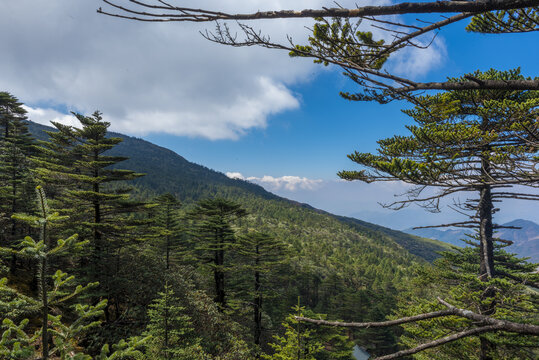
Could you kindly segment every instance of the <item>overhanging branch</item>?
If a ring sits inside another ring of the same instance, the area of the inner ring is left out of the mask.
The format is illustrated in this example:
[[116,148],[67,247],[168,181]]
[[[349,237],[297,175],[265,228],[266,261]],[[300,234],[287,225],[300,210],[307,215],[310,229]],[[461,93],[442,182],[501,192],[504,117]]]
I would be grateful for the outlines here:
[[538,6],[539,0],[501,0],[479,1],[441,1],[419,2],[408,2],[385,6],[365,6],[352,9],[342,8],[309,9],[299,10],[258,11],[253,13],[229,13],[171,5],[162,1],[148,1],[128,0],[132,7],[120,6],[116,0],[104,0],[102,1],[117,11],[116,13],[99,8],[97,12],[105,15],[141,21],[171,22],[175,21],[192,22],[207,22],[223,20],[237,20],[241,21],[250,20],[288,18],[318,18],[322,17],[341,18],[358,18],[368,16],[438,13],[458,13],[462,12],[479,13],[498,10],[505,10]]
[[467,337],[474,336],[484,333],[503,331],[520,334],[527,335],[539,336],[539,325],[518,323],[501,319],[494,318],[467,310],[458,308],[438,297],[438,302],[448,308],[447,309],[394,320],[378,322],[349,322],[331,321],[301,317],[296,316],[295,319],[299,321],[316,325],[321,325],[338,327],[355,328],[386,327],[424,320],[441,317],[450,316],[457,316],[471,320],[474,324],[480,326],[470,328],[420,345],[414,348],[400,351],[395,353],[375,358],[375,360],[388,360],[410,355],[414,354],[427,349],[435,347]]

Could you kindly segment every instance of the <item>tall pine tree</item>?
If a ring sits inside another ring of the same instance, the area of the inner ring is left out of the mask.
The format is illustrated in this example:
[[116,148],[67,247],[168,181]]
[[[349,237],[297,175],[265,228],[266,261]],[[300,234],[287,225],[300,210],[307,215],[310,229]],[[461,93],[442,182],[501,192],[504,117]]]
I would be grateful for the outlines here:
[[197,203],[196,207],[190,211],[189,216],[194,222],[192,230],[192,235],[195,242],[195,250],[202,262],[211,264],[211,269],[214,277],[215,297],[215,301],[220,305],[222,309],[226,307],[226,296],[225,275],[231,266],[225,261],[225,255],[236,246],[236,236],[232,226],[235,221],[243,217],[248,213],[239,204],[220,198],[202,200]]
[[25,122],[26,118],[26,112],[17,98],[6,92],[0,92],[0,244],[7,246],[12,243],[25,232],[15,220],[11,219],[12,215],[18,212],[26,212],[31,210],[28,199],[32,197],[33,187],[32,178],[30,174],[31,163],[30,158],[34,152],[33,139],[28,132]]
[[[70,217],[68,226],[74,228],[82,239],[90,241],[91,256],[82,258],[82,265],[86,280],[100,283],[99,292],[94,295],[97,297],[106,296],[114,307],[116,317],[120,316],[120,305],[129,292],[126,288],[127,279],[122,279],[120,274],[131,273],[122,269],[127,265],[122,262],[122,253],[137,236],[137,223],[131,214],[145,208],[145,204],[131,201],[129,197],[130,188],[123,182],[144,176],[129,170],[118,169],[114,166],[128,158],[109,155],[105,153],[119,144],[123,139],[108,136],[109,123],[103,120],[100,112],[96,111],[90,116],[73,113],[83,126],[79,128],[53,123],[58,131],[50,133],[50,141],[43,146],[42,152],[49,157],[38,162],[39,167],[37,171],[46,187],[51,187],[56,196],[55,200],[62,205],[64,214]],[[110,307],[105,310],[107,320],[111,320]]]

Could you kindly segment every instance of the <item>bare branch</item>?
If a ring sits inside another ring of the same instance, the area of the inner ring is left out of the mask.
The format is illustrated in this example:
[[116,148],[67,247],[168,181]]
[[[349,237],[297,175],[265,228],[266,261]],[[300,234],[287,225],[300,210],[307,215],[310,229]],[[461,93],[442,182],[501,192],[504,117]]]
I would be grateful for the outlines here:
[[464,338],[490,332],[502,331],[535,336],[539,335],[539,326],[530,324],[524,324],[500,319],[496,319],[489,316],[478,314],[469,310],[461,309],[452,305],[438,297],[440,303],[449,309],[417,315],[388,321],[359,323],[349,322],[331,321],[301,317],[296,316],[295,319],[299,321],[319,325],[354,328],[387,327],[406,323],[447,316],[459,316],[471,320],[476,324],[485,326],[476,327],[469,329],[423,344],[411,349],[404,350],[391,354],[375,358],[375,360],[387,360],[394,359],[417,353],[424,350],[435,347]]
[[399,351],[395,353],[388,355],[374,358],[374,360],[387,360],[394,359],[414,354],[430,348],[435,347],[467,337],[489,332],[494,332],[500,329],[500,325],[490,325],[482,327],[467,330],[423,344],[411,349]]
[[[112,13],[99,8],[96,12],[107,15],[141,21],[189,21],[193,22],[227,20],[238,20],[242,21],[249,20],[287,18],[319,18],[323,17],[342,18],[358,18],[368,16],[437,13],[459,13],[463,12],[480,13],[497,10],[505,10],[530,7],[539,5],[539,0],[501,0],[479,1],[452,1],[408,2],[385,6],[366,6],[353,9],[341,8],[308,9],[298,10],[259,11],[255,13],[239,14],[230,14],[208,10],[167,5],[163,4],[159,5],[153,4],[148,0],[144,1],[128,0],[133,6],[161,11],[165,13],[151,13],[120,6],[113,0],[102,0],[107,4],[117,9],[120,13]],[[130,17],[121,13],[132,13],[140,15],[145,18]]]
[[295,316],[295,319],[302,322],[311,323],[317,325],[334,326],[338,327],[357,328],[385,327],[393,326],[396,325],[439,317],[452,315],[454,311],[450,310],[440,310],[442,311],[437,311],[418,315],[414,316],[401,318],[396,320],[385,321],[379,322],[365,322],[361,323],[357,322],[350,322],[330,321],[318,319],[312,319],[304,317]]
[[522,334],[532,335],[539,336],[539,326],[537,325],[518,323],[505,320],[497,319],[493,318],[489,316],[478,314],[471,311],[458,308],[448,303],[442,299],[438,297],[438,301],[445,306],[450,310],[452,310],[454,315],[460,316],[480,323],[494,325],[498,325],[500,330]]

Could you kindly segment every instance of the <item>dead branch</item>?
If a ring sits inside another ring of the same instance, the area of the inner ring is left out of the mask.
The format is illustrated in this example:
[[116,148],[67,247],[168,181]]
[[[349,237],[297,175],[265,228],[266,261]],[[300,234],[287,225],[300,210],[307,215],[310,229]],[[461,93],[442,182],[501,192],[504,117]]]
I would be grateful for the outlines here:
[[387,327],[397,325],[445,316],[459,316],[471,320],[477,325],[482,326],[472,328],[423,344],[411,349],[404,350],[391,354],[375,358],[375,360],[389,360],[417,353],[424,350],[442,345],[465,337],[474,336],[484,333],[503,331],[521,334],[539,336],[539,326],[537,325],[518,323],[500,319],[496,319],[486,315],[482,315],[468,310],[458,308],[438,297],[437,299],[439,303],[447,307],[448,309],[394,320],[378,322],[366,322],[362,323],[354,322],[326,321],[326,320],[305,318],[296,316],[296,320],[317,325],[354,328]]
[[311,323],[317,325],[334,326],[338,327],[357,328],[385,327],[393,326],[396,325],[439,317],[452,315],[454,311],[450,310],[440,310],[442,311],[437,311],[418,315],[414,316],[401,318],[396,320],[392,320],[379,322],[350,322],[330,321],[319,319],[312,319],[304,317],[296,316],[295,317],[296,320],[303,322]]
[[467,330],[447,336],[418,346],[414,348],[405,350],[399,351],[395,353],[384,356],[374,358],[374,360],[387,360],[394,359],[414,354],[430,348],[435,347],[451,342],[458,340],[465,337],[473,336],[489,332],[494,332],[500,330],[500,325],[490,325]]
[[[132,7],[120,6],[116,0],[103,0],[103,2],[117,11],[116,13],[99,8],[97,12],[105,15],[139,21],[170,22],[176,21],[191,22],[207,22],[225,20],[237,20],[241,21],[250,20],[288,18],[320,18],[324,17],[339,18],[358,18],[368,16],[439,13],[459,13],[463,12],[480,13],[498,10],[507,10],[538,6],[539,0],[501,0],[479,1],[441,1],[419,2],[408,2],[385,6],[366,6],[353,9],[341,8],[333,8],[294,10],[260,11],[244,14],[239,13],[231,14],[223,12],[169,5],[161,1],[156,2],[132,0],[128,0]],[[146,8],[150,11],[142,11]]]

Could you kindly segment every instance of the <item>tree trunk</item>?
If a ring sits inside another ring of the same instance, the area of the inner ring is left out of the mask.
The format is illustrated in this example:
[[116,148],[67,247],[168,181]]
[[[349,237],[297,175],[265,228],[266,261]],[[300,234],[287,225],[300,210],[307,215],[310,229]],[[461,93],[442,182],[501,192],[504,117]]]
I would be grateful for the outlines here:
[[482,279],[486,280],[494,276],[493,247],[493,232],[492,215],[493,205],[490,185],[485,185],[480,189],[479,213],[480,227],[479,231],[480,241],[480,252],[481,256],[480,263],[480,275]]
[[259,261],[259,245],[256,246],[255,271],[254,296],[254,306],[253,310],[254,322],[255,327],[254,330],[254,344],[259,346],[260,342],[262,326],[261,321],[261,313],[262,299],[260,291],[261,284],[260,283],[260,272],[258,271]]

